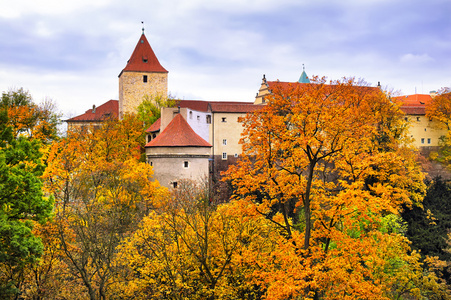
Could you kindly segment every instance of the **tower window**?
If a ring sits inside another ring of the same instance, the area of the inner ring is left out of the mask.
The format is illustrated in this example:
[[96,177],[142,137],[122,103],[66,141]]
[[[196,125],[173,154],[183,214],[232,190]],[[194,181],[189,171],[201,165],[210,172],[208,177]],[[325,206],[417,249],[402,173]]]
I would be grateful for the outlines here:
[[144,83],[148,82],[148,76],[147,75],[143,75],[143,81]]

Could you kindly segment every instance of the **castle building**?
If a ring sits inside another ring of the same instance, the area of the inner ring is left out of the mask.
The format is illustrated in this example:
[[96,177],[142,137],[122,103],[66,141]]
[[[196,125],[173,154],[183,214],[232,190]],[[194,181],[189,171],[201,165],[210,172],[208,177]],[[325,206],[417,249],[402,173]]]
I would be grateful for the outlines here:
[[143,32],[125,68],[119,73],[119,115],[120,119],[126,113],[135,112],[140,103],[143,101],[144,97],[153,97],[158,96],[167,97],[168,91],[168,72],[159,62],[146,37]]
[[439,145],[440,137],[446,135],[447,131],[439,125],[436,121],[426,117],[426,106],[432,99],[435,95],[434,91],[429,94],[418,94],[396,97],[396,99],[402,103],[401,110],[406,114],[405,118],[410,123],[409,132],[412,139],[413,137],[413,144],[423,152],[426,153],[436,149]]
[[[146,130],[146,143],[145,148],[147,161],[154,169],[154,176],[163,186],[175,188],[182,179],[202,180],[208,177],[212,183],[220,183],[220,173],[236,162],[242,153],[240,141],[243,128],[240,118],[261,108],[266,102],[274,84],[293,84],[289,82],[269,81],[264,74],[262,82],[253,102],[239,102],[188,100],[177,100],[175,107],[161,107],[161,118]],[[69,129],[91,125],[98,126],[109,117],[120,118],[126,113],[133,113],[141,102],[147,97],[151,98],[156,96],[167,97],[168,91],[168,71],[162,67],[143,32],[132,54],[125,67],[119,74],[119,100],[111,100],[97,107],[88,110],[82,115],[66,120]],[[438,146],[440,136],[446,133],[425,117],[425,106],[431,99],[431,95],[413,95],[400,98],[403,103],[402,110],[411,124],[410,133],[417,147],[421,149]],[[304,68],[297,84],[311,84]],[[373,89],[378,87],[361,87]]]

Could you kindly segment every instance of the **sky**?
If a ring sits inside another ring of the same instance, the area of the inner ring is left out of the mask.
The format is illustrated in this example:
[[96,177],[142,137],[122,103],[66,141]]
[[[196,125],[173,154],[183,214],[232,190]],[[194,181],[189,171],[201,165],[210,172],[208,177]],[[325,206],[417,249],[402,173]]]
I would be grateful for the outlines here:
[[146,36],[163,67],[169,71],[168,89],[172,97],[185,100],[232,101],[253,101],[265,73],[267,80],[298,81],[304,67],[309,77],[316,75],[335,80],[345,77],[363,79],[373,86],[380,82],[383,88],[403,94],[426,93],[451,85],[451,0],[213,0],[0,0],[0,92],[23,88],[29,91],[36,103],[51,98],[66,119],[81,114],[93,105],[97,106],[111,99],[119,99],[118,76],[132,53],[142,32],[143,22]]

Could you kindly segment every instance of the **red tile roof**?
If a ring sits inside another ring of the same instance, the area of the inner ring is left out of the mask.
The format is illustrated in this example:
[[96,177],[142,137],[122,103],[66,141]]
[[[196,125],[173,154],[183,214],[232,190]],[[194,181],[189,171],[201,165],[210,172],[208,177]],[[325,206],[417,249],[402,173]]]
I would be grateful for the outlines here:
[[398,100],[402,102],[404,107],[405,106],[423,106],[429,103],[432,99],[432,97],[428,94],[413,94],[415,95],[400,96],[395,98]]
[[[283,87],[281,88],[287,88],[291,86],[304,85],[315,85],[315,83],[306,83],[292,82],[272,81],[267,81],[267,84],[270,91],[276,85]],[[376,87],[364,86],[359,86],[355,85],[354,88],[357,88],[361,90],[376,90],[380,88]]]
[[157,119],[145,132],[150,132],[148,133],[160,131],[161,122],[161,118]]
[[239,113],[246,113],[255,111],[263,107],[252,103],[219,103],[211,102],[210,104],[210,108],[212,112],[218,112]]
[[142,34],[126,66],[121,73],[125,71],[151,72],[168,73],[168,71],[162,67],[144,34]]
[[86,122],[101,121],[107,118],[112,117],[117,117],[119,109],[118,100],[109,100],[109,101],[97,107],[93,107],[93,108],[88,110],[83,114],[66,120],[66,122]]
[[193,110],[205,112],[209,111],[209,104],[237,105],[253,105],[253,102],[245,102],[223,101],[214,101],[192,100],[177,100],[175,106],[179,106],[182,108],[188,108]]
[[394,98],[397,100],[401,102],[402,104],[400,109],[405,113],[409,115],[425,115],[425,107],[432,99],[432,97],[428,94],[412,94],[414,95],[401,96]]
[[182,116],[181,114],[177,114],[164,130],[154,139],[145,145],[146,149],[148,147],[212,147],[212,145],[210,144],[194,132],[187,122]]
[[400,108],[405,114],[410,115],[425,115],[425,107],[423,106],[401,106]]

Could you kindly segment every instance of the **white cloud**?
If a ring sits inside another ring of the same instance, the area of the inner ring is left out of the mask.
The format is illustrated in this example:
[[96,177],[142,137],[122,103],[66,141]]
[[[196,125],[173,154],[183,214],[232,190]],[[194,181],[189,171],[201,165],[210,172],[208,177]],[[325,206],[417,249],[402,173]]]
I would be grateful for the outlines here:
[[400,59],[401,63],[410,64],[422,64],[434,61],[433,57],[432,59],[428,54],[415,54],[410,53],[403,55]]

